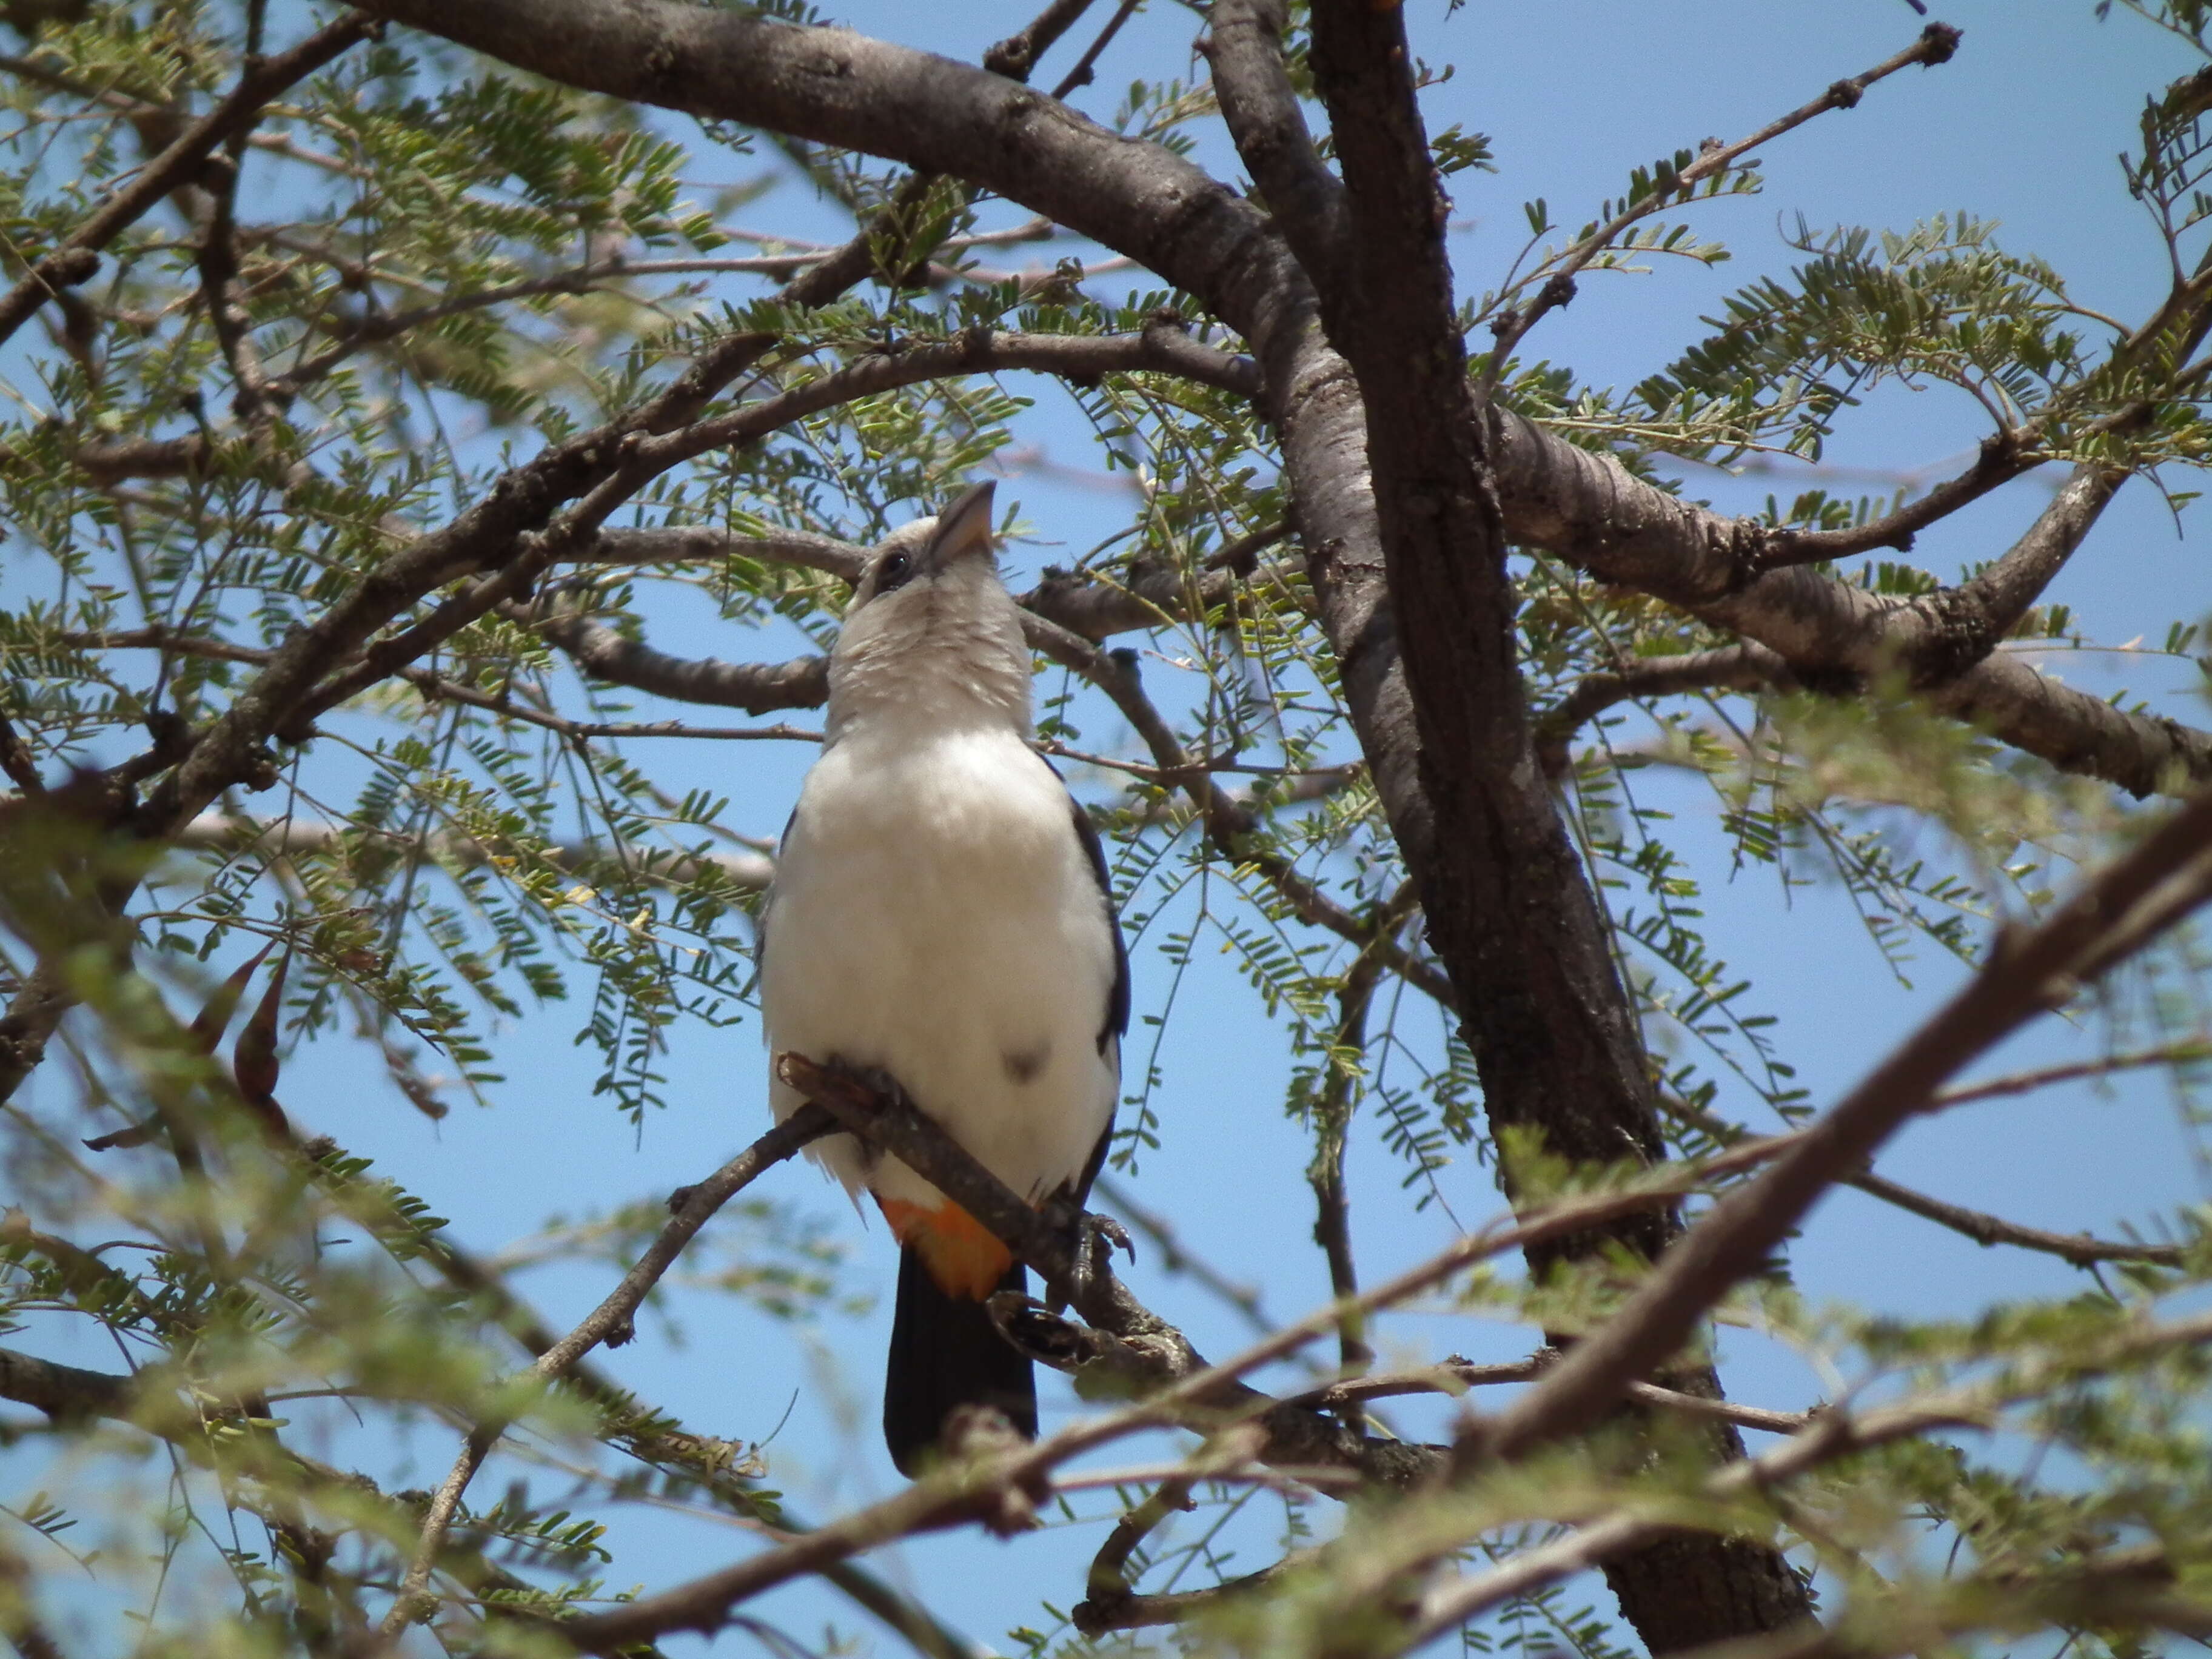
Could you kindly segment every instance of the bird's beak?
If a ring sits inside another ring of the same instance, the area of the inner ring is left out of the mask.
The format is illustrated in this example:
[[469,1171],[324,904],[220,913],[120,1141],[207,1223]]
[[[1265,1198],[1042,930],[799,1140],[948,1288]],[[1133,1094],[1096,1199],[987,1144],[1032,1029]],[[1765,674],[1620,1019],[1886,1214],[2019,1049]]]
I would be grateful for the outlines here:
[[994,482],[987,481],[969,488],[941,511],[921,563],[933,573],[944,571],[963,558],[975,556],[992,562]]

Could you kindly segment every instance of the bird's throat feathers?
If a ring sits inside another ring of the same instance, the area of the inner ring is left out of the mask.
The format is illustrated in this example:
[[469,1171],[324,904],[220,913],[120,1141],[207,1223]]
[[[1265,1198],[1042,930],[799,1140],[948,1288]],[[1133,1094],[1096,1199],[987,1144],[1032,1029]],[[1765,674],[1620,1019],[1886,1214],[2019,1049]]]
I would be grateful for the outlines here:
[[878,601],[849,621],[830,662],[827,738],[831,744],[858,723],[894,730],[910,726],[938,733],[979,726],[1005,728],[1026,739],[1033,727],[1030,659],[1015,607],[994,574],[982,574],[996,594],[962,591],[945,579]]

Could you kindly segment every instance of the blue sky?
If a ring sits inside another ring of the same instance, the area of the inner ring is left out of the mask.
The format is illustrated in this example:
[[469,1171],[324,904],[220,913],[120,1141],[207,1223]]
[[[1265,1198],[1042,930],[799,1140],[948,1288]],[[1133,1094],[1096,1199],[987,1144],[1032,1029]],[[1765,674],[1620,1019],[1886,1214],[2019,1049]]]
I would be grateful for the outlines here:
[[[1960,209],[2002,222],[2004,245],[2051,259],[2086,305],[2138,318],[2166,280],[2163,248],[2118,175],[2145,94],[2197,66],[2193,54],[2132,17],[2096,22],[2089,0],[1970,0],[1935,9],[1966,34],[1953,64],[1907,72],[1765,149],[1766,192],[1701,209],[1697,227],[1735,250],[1730,264],[1593,279],[1524,349],[1621,386],[1665,366],[1732,289],[1790,262],[1781,234],[1797,219],[1895,228]],[[1492,281],[1526,236],[1520,204],[1539,195],[1571,227],[1655,156],[1746,132],[1900,48],[1922,24],[1902,0],[1547,0],[1542,4],[1420,3],[1409,9],[1421,54],[1459,70],[1425,100],[1432,133],[1455,123],[1492,135],[1498,173],[1457,174],[1454,258],[1463,293]],[[301,1122],[371,1156],[491,1253],[542,1224],[696,1179],[767,1123],[757,1029],[686,1030],[668,1060],[670,1109],[636,1129],[589,1093],[593,1059],[568,1047],[574,1007],[535,1015],[503,1032],[493,1105],[428,1123],[337,1042],[290,1061],[283,1095]],[[881,1229],[863,1231],[836,1189],[805,1169],[785,1169],[769,1188],[815,1208],[849,1238],[848,1288],[878,1297],[873,1314],[795,1328],[679,1292],[682,1346],[650,1340],[602,1358],[613,1373],[700,1429],[750,1440],[790,1418],[770,1451],[775,1484],[817,1516],[892,1488],[873,1423],[893,1260]],[[1181,989],[1162,1045],[1164,1146],[1145,1159],[1133,1189],[1231,1277],[1260,1285],[1279,1317],[1304,1311],[1325,1289],[1302,1174],[1308,1150],[1279,1106],[1287,1062],[1230,965],[1203,951]],[[2100,1230],[2205,1195],[2195,1139],[2160,1085],[2141,1083],[1972,1109],[1911,1129],[1880,1164],[1893,1178],[2037,1225]],[[1732,880],[1710,793],[1650,773],[1638,782],[1677,811],[1706,885],[1713,945],[1749,977],[1816,1103],[1832,1099],[1959,976],[1956,966],[1923,951],[1909,988],[1890,975],[1832,885],[1779,892],[1771,872]],[[1997,1298],[2063,1292],[2075,1277],[2056,1261],[1987,1250],[1844,1192],[1824,1205],[1792,1258],[1808,1292],[1917,1315],[1967,1312]],[[2201,553],[2151,491],[2132,484],[2054,590],[2097,638],[2118,643],[2212,611]],[[967,1536],[908,1545],[876,1562],[983,1641],[1077,1598],[1095,1526],[997,1543]],[[1066,406],[1044,395],[1024,439],[1056,465],[1016,471],[1000,487],[1036,528],[1036,544],[1010,550],[1011,580],[1087,548],[1121,526],[1127,503],[1088,453],[1088,432]],[[1981,417],[1962,395],[1897,390],[1847,423],[1827,459],[1841,477],[1935,478],[1964,463]],[[1355,1226],[1370,1279],[1420,1258],[1449,1236],[1438,1207],[1413,1214],[1369,1121],[1351,1151]],[[808,757],[795,748],[702,745],[666,763],[675,781],[709,781],[732,794],[733,829],[774,835]],[[884,1],[839,10],[859,28],[972,60],[1028,15],[1009,4],[921,8]],[[1152,3],[1109,52],[1079,106],[1108,117],[1131,76],[1187,75],[1198,20],[1182,7]],[[641,1512],[623,1521],[617,1571],[663,1587],[752,1547],[737,1534]],[[1924,536],[1916,556],[1941,574],[1999,552],[2048,496],[2029,479]],[[1767,1406],[1802,1407],[1825,1385],[1802,1364],[1741,1333],[1727,1334],[1723,1376],[1733,1395]],[[1386,1352],[1515,1358],[1532,1346],[1528,1333],[1417,1313],[1385,1324]],[[2079,658],[2062,672],[2102,691],[2124,684],[2184,719],[2202,720],[2194,668],[2161,659]],[[1139,1293],[1216,1356],[1239,1345],[1237,1322],[1147,1253],[1131,1274]],[[704,619],[672,613],[653,643],[679,653],[764,656],[798,641],[720,635]],[[525,1281],[556,1323],[581,1315],[613,1281],[609,1270],[557,1268]],[[840,221],[790,182],[742,216],[828,238]],[[827,1617],[876,1641],[866,1619],[808,1588],[775,1597],[772,1609],[804,1632]],[[1687,487],[1726,508],[1747,509],[1794,480],[1696,472]],[[1455,1213],[1473,1224],[1498,1207],[1490,1171],[1466,1158],[1443,1181]],[[434,1485],[453,1453],[453,1435],[433,1425],[411,1436],[412,1484]],[[1992,1059],[1995,1068],[2080,1049],[2056,1023]],[[1158,1011],[1168,988],[1156,952],[1135,957],[1138,1009]],[[702,185],[769,165],[702,150]],[[1086,740],[1127,749],[1127,736],[1096,723]],[[1256,1529],[1239,1571],[1262,1564],[1268,1539]],[[1200,156],[1231,177],[1234,161],[1217,141]],[[1065,43],[1038,76],[1046,81],[1073,55]],[[639,719],[679,714],[641,700]]]

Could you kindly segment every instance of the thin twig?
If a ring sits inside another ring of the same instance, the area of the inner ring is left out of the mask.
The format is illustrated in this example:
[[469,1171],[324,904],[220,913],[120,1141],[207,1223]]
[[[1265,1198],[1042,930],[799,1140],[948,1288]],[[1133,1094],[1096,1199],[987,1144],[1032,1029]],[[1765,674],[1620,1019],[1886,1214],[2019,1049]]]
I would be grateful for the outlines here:
[[[1527,1382],[1541,1376],[1556,1361],[1556,1352],[1550,1352],[1525,1360],[1480,1365],[1455,1358],[1420,1370],[1385,1373],[1342,1381],[1292,1397],[1287,1401],[1328,1411],[1373,1400],[1439,1393],[1459,1394],[1472,1387]],[[1770,1432],[1795,1434],[1811,1420],[1807,1413],[1782,1412],[1714,1399],[1644,1382],[1629,1384],[1627,1396],[1644,1403]]]
[[2075,1267],[2086,1269],[2103,1261],[2131,1262],[2165,1267],[2180,1267],[2198,1251],[2189,1247],[2105,1240],[2086,1233],[2068,1235],[2031,1227],[1936,1198],[1865,1170],[1848,1177],[1848,1184],[1894,1206],[1963,1235],[1984,1246],[2008,1245],[2057,1256]]
[[[1845,1183],[1892,1205],[1962,1234],[1985,1246],[2005,1244],[2057,1255],[2081,1268],[2103,1261],[2132,1261],[2166,1267],[2182,1266],[2190,1253],[2185,1247],[2103,1240],[2088,1234],[2060,1234],[2008,1221],[1994,1214],[1950,1203],[1881,1176],[1868,1169],[1845,1176]],[[1738,1127],[1677,1099],[1662,1098],[1662,1108],[1670,1115],[1692,1124],[1727,1146],[1752,1144]],[[1923,1112],[1929,1114],[1987,1096],[1984,1091],[1962,1091],[1933,1096]],[[1770,1158],[1797,1137],[1793,1134],[1765,1140]],[[2086,1067],[2051,1067],[2048,1073],[2081,1075]],[[1986,1093],[2014,1092],[1991,1087]]]
[[1085,1611],[1110,1607],[1128,1601],[1134,1588],[1127,1571],[1129,1558],[1148,1535],[1176,1514],[1193,1508],[1190,1494],[1198,1477],[1194,1474],[1179,1474],[1162,1481],[1145,1500],[1125,1513],[1099,1547],[1086,1574],[1086,1599],[1069,1613],[1078,1630],[1091,1633]]
[[1659,657],[1625,659],[1613,667],[1584,675],[1563,697],[1532,721],[1531,739],[1540,763],[1548,777],[1564,777],[1571,766],[1571,742],[1582,726],[1618,702],[1705,690],[1749,690],[1795,688],[1796,677],[1781,654],[1747,641],[1735,646]]
[[983,55],[981,65],[991,72],[1024,82],[1037,61],[1081,16],[1093,0],[1054,0],[1021,31],[993,45]]
[[3,714],[0,714],[0,770],[27,796],[44,793],[44,786],[29,746]]
[[1300,921],[1332,931],[1364,951],[1372,948],[1389,968],[1449,1009],[1456,1006],[1455,992],[1442,969],[1384,935],[1394,931],[1364,920],[1328,898],[1288,860],[1254,844],[1258,822],[1196,765],[1145,691],[1133,653],[1107,653],[1073,633],[1032,614],[1024,617],[1024,630],[1032,647],[1085,677],[1109,696],[1152,752],[1164,783],[1176,782],[1190,800],[1209,839],[1222,854],[1262,877]]
[[[515,848],[485,842],[457,832],[418,837],[392,832],[370,832],[297,817],[278,820],[217,813],[203,814],[168,838],[174,847],[234,854],[250,852],[269,858],[337,853],[353,836],[386,843],[390,857],[475,868],[517,854]],[[626,876],[650,884],[682,885],[699,880],[710,872],[744,891],[763,890],[773,877],[774,863],[768,855],[751,852],[649,849],[629,847]],[[616,854],[604,843],[580,841],[551,843],[535,851],[552,868],[574,874],[604,870]]]
[[1093,70],[1099,58],[1139,4],[1141,0],[1122,0],[1114,15],[1071,70],[1053,89],[1052,96],[1056,100],[1064,100],[1077,89],[1090,83],[1093,77]]
[[77,229],[32,265],[28,273],[0,301],[0,342],[4,342],[56,292],[87,280],[98,270],[97,252],[182,182],[234,131],[251,122],[270,98],[383,28],[380,21],[355,13],[325,27],[286,52],[250,66],[231,94],[145,166],[130,182],[117,188]]
[[1986,967],[1835,1107],[1804,1132],[1762,1175],[1726,1195],[1670,1249],[1613,1317],[1580,1342],[1491,1428],[1462,1441],[1461,1466],[1493,1455],[1511,1456],[1593,1425],[1613,1405],[1627,1382],[1646,1376],[1677,1351],[1713,1304],[1754,1273],[1822,1193],[1861,1168],[1896,1127],[1923,1108],[1949,1076],[2039,1013],[2062,1005],[2078,990],[2191,913],[2212,892],[2212,792],[2196,797],[2036,926],[2001,936]]
[[2212,1060],[2212,1044],[2190,1042],[2123,1053],[2093,1060],[2065,1063],[2019,1073],[1939,1091],[1934,1103],[1939,1109],[2029,1092],[2057,1084],[2105,1076],[2113,1073],[2155,1066],[2176,1066]]
[[1480,396],[1486,400],[1493,393],[1505,362],[1520,341],[1547,312],[1572,300],[1574,276],[1611,245],[1614,238],[1634,223],[1674,204],[1688,200],[1696,184],[1723,173],[1752,150],[1830,111],[1854,107],[1868,88],[1911,65],[1935,66],[1948,61],[1955,52],[1961,33],[1951,26],[1931,22],[1911,46],[1860,75],[1836,82],[1816,98],[1732,144],[1713,144],[1669,180],[1656,180],[1650,192],[1591,232],[1550,264],[1540,297],[1525,308],[1503,313],[1495,327],[1497,338],[1480,383]]
[[[681,1205],[652,1244],[613,1291],[566,1335],[539,1354],[529,1370],[545,1383],[557,1380],[594,1347],[628,1328],[638,1308],[694,1235],[730,1198],[769,1169],[836,1127],[830,1115],[818,1107],[802,1107],[696,1186],[689,1188]],[[503,1425],[486,1422],[472,1428],[458,1458],[430,1503],[413,1558],[379,1632],[387,1641],[425,1614],[425,1590],[464,1492],[503,1431]]]
[[[1947,1428],[1990,1429],[2005,1404],[2043,1394],[2066,1379],[2102,1375],[2128,1361],[2176,1348],[2197,1348],[2212,1341],[2212,1316],[2200,1315],[2160,1326],[2130,1322],[2105,1340],[2069,1346],[2064,1356],[2008,1369],[1998,1382],[1977,1384],[1860,1413],[1832,1407],[1812,1416],[1800,1432],[1757,1457],[1729,1463],[1705,1479],[1703,1495],[1723,1501],[1771,1487],[1855,1452]],[[1364,1650],[1382,1656],[1399,1654],[1515,1596],[1524,1595],[1662,1534],[1672,1522],[1647,1509],[1596,1520],[1483,1573],[1445,1577],[1423,1593],[1419,1616],[1392,1632],[1388,1644]]]
[[[1324,1064],[1324,1078],[1315,1115],[1316,1147],[1306,1174],[1316,1203],[1312,1236],[1328,1265],[1332,1294],[1348,1310],[1355,1304],[1358,1285],[1351,1233],[1350,1201],[1345,1182],[1345,1159],[1356,1094],[1355,1075],[1364,1061],[1369,1012],[1383,964],[1379,952],[1371,948],[1362,951],[1346,973],[1339,993],[1340,1020]],[[1356,1313],[1346,1312],[1338,1326],[1340,1373],[1347,1378],[1362,1373],[1373,1361],[1375,1352],[1365,1339],[1364,1322]],[[1376,940],[1389,940],[1410,911],[1417,893],[1409,880],[1376,920]],[[1364,1419],[1356,1402],[1348,1402],[1343,1416],[1348,1428],[1364,1431]]]

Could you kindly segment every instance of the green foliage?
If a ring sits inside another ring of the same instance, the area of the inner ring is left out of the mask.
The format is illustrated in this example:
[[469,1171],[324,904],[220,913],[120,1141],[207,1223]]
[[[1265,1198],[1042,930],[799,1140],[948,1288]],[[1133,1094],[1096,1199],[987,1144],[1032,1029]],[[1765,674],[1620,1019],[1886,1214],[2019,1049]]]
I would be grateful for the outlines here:
[[[255,1085],[337,1062],[359,1083],[345,1109],[434,1118],[502,1099],[515,1046],[556,1034],[576,1050],[572,1085],[641,1135],[700,1103],[672,1098],[672,1054],[712,1043],[753,1065],[751,924],[781,807],[757,787],[761,744],[804,745],[811,715],[684,713],[595,667],[609,653],[712,653],[760,664],[822,649],[857,549],[933,506],[964,474],[1022,465],[1048,402],[1087,431],[1085,462],[1125,506],[1046,583],[1149,605],[1143,681],[1183,763],[1073,672],[1040,665],[1042,742],[1105,835],[1140,996],[1113,1159],[1138,1172],[1198,1108],[1181,1096],[1165,1040],[1217,958],[1282,1066],[1220,1110],[1279,1112],[1311,1145],[1312,1191],[1251,1200],[1308,1214],[1356,1144],[1423,1224],[1471,1231],[1494,1174],[1526,1206],[1688,1193],[1692,1212],[1744,1179],[1746,1136],[1802,1124],[1815,1103],[1775,1012],[1712,918],[1723,883],[1758,877],[1786,904],[1818,884],[1844,898],[1899,981],[1981,960],[1993,927],[2034,916],[2142,821],[2104,789],[2008,754],[1904,678],[1735,690],[1734,682],[1626,698],[1566,720],[1592,682],[1739,641],[1716,605],[1680,605],[1515,553],[1519,656],[1540,732],[1556,719],[1562,811],[1640,1026],[1669,1149],[1688,1167],[1571,1167],[1530,1131],[1492,1139],[1476,1057],[1449,1009],[1300,544],[1279,430],[1249,399],[1164,371],[896,382],[907,355],[993,334],[1124,341],[1152,328],[1231,354],[1246,343],[1149,274],[1102,270],[956,178],[915,191],[878,162],[780,135],[702,126],[513,73],[396,30],[290,91],[9,344],[0,428],[0,715],[46,788],[0,800],[0,978],[34,1002],[48,986],[77,1003],[0,1135],[17,1202],[0,1224],[0,1328],[25,1350],[98,1338],[128,1374],[127,1396],[1,1432],[56,1454],[0,1539],[0,1633],[19,1577],[51,1606],[47,1551],[96,1577],[149,1651],[350,1651],[394,1606],[458,1426],[501,1431],[490,1468],[453,1511],[431,1589],[455,1650],[552,1650],[547,1621],[599,1608],[657,1573],[623,1549],[630,1510],[795,1532],[772,1419],[689,1426],[588,1366],[550,1387],[528,1366],[539,1285],[611,1282],[667,1224],[665,1195],[611,1194],[493,1256],[350,1148],[331,1103]],[[1355,1652],[1431,1562],[1473,1576],[1543,1550],[1599,1516],[1659,1516],[1669,1526],[1782,1537],[1873,1650],[1915,1606],[1938,1632],[2012,1630],[1996,1595],[2157,1540],[2185,1588],[2205,1573],[2204,1344],[2181,1329],[2211,1261],[2202,1216],[2149,1217],[2161,1254],[1956,1324],[1808,1307],[1768,1263],[1737,1287],[1722,1317],[1809,1359],[1843,1405],[1954,1409],[1778,1486],[1724,1484],[1713,1441],[1654,1411],[1624,1427],[1340,1522],[1310,1488],[1237,1466],[1192,1477],[1190,1512],[1137,1540],[1125,1562],[1140,1593],[1205,1589],[1286,1559],[1265,1595],[1222,1599],[1187,1628],[1192,1651]],[[2029,458],[2148,472],[2208,464],[2200,318],[2179,301],[2130,330],[2077,306],[2058,272],[1966,214],[1881,233],[1797,224],[1788,274],[1731,296],[1705,337],[1628,392],[1519,355],[1491,362],[1549,283],[1730,256],[1698,227],[1708,205],[1759,188],[1751,167],[1683,149],[1637,169],[1563,240],[1540,198],[1526,245],[1465,311],[1474,372],[1505,407],[1671,492],[1678,459],[1813,459],[1883,382],[1942,386],[1974,400]],[[50,247],[236,79],[251,21],[290,39],[305,9],[108,4],[4,9],[25,36],[0,143],[0,225],[13,258]],[[281,726],[241,785],[156,847],[131,832],[153,811],[179,730],[207,732],[267,685],[284,652],[495,504],[544,484],[549,454],[592,473],[476,562],[404,594],[313,665],[378,668]],[[809,1342],[864,1303],[811,1200],[748,1194],[644,1303],[635,1338],[708,1352],[703,1314]],[[1610,1251],[1452,1273],[1415,1308],[1439,1320],[1493,1321],[1534,1345],[1595,1328],[1648,1265]],[[2187,939],[2071,1010],[2118,1066],[2131,1044],[2163,1067],[2194,1123],[2207,1071],[2202,946]],[[2193,81],[2148,100],[2126,186],[2146,204],[2179,270],[2197,269],[2207,95]],[[810,255],[738,222],[770,195],[779,167],[859,226],[871,278],[818,304],[775,288]],[[1545,1583],[1478,1609],[1463,1650],[1620,1659],[1623,1634],[1581,1587]],[[1131,140],[1192,155],[1217,113],[1212,83],[1176,76],[1128,86],[1110,124]],[[817,401],[763,436],[703,447],[647,477],[621,472],[644,441],[778,398]],[[1863,531],[1903,492],[1771,495],[1742,530]],[[1905,557],[1825,568],[1856,600],[1899,608],[1943,592],[1955,574]],[[1054,1524],[1088,1537],[1143,1503],[1158,1478],[1060,1495]],[[2126,1620],[2063,1604],[2020,1626],[2074,1632],[2086,1651],[2133,1652]],[[1013,1636],[1027,1652],[1084,1654],[1065,1585]],[[2090,648],[2062,605],[2028,607],[2004,630],[2039,647]],[[726,356],[744,368],[660,427],[636,412]],[[1455,126],[1432,136],[1439,176],[1497,170],[1489,139]],[[1435,1431],[1384,1401],[1343,1412],[1417,1439]],[[2201,46],[2204,9],[2130,5]],[[234,276],[210,275],[210,242],[234,218]],[[279,1033],[229,1031],[237,1006],[266,1006]],[[2177,622],[2160,649],[2201,651],[2200,623]],[[883,368],[882,384],[835,398],[839,377]],[[599,532],[671,533],[648,555]],[[820,22],[799,3],[725,9]],[[1286,66],[1311,91],[1302,22]]]

